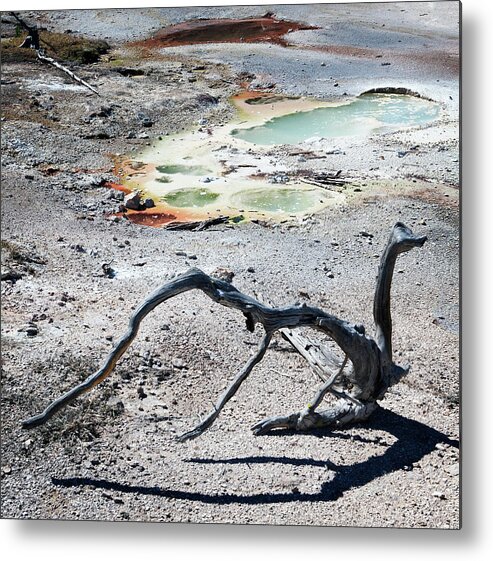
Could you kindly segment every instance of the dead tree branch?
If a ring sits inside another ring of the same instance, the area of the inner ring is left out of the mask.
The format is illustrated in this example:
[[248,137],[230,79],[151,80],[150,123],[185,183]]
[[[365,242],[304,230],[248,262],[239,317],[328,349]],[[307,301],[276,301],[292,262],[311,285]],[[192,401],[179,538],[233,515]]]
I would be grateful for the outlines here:
[[52,58],[45,55],[40,45],[41,40],[37,27],[29,25],[15,13],[11,11],[11,14],[28,33],[28,35],[19,48],[30,48],[35,49],[38,60],[46,64],[53,66],[58,69],[67,74],[70,78],[84,86],[100,97],[100,93],[92,86],[78,76],[69,69]]
[[[123,335],[97,372],[50,404],[42,413],[23,422],[23,428],[31,428],[43,424],[63,407],[104,380],[113,370],[117,362],[136,336],[142,320],[157,306],[175,296],[198,288],[217,303],[242,312],[246,318],[247,330],[254,331],[256,323],[263,326],[265,334],[257,352],[240,371],[218,400],[213,411],[195,428],[181,436],[180,440],[195,438],[211,426],[224,406],[263,357],[275,332],[283,332],[324,382],[309,406],[297,413],[265,419],[253,427],[254,434],[263,434],[275,428],[288,428],[296,430],[324,427],[340,427],[367,419],[378,406],[377,401],[382,399],[388,388],[399,380],[408,371],[392,362],[392,327],[390,311],[390,292],[395,261],[399,254],[424,244],[427,237],[417,237],[403,223],[397,223],[393,228],[381,260],[374,299],[374,316],[376,328],[376,339],[369,338],[363,326],[344,321],[318,308],[304,305],[277,308],[266,305],[241,292],[228,282],[212,277],[197,269],[191,269],[169,281],[145,299],[132,315],[127,332]],[[301,327],[308,327],[328,335],[342,350],[345,357],[342,363],[321,346],[306,345],[307,340],[294,330]],[[319,413],[315,411],[328,392],[339,398],[333,407]],[[343,374],[348,361],[352,367]]]

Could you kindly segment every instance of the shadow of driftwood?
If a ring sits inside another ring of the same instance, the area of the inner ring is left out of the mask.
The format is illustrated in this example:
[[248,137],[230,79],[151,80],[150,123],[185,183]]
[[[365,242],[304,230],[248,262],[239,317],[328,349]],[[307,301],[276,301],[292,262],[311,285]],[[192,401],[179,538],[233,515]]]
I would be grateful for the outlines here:
[[[123,492],[216,504],[258,504],[296,502],[332,501],[337,499],[350,489],[361,487],[382,475],[406,468],[433,451],[439,442],[458,448],[459,442],[438,431],[419,422],[405,418],[388,410],[381,409],[376,412],[367,426],[374,429],[386,431],[396,437],[396,442],[388,447],[382,455],[377,455],[357,464],[338,466],[329,461],[282,457],[259,456],[216,460],[212,459],[192,459],[188,462],[205,463],[241,464],[278,463],[319,467],[326,467],[337,473],[331,481],[324,484],[318,493],[263,493],[247,495],[229,494],[214,495],[187,491],[164,489],[160,487],[148,487],[82,477],[64,478],[53,478],[52,482],[56,485],[66,487],[92,486],[98,488]],[[329,433],[338,438],[347,436],[340,433]],[[278,431],[277,435],[286,434],[286,431]],[[318,434],[327,436],[327,432]]]

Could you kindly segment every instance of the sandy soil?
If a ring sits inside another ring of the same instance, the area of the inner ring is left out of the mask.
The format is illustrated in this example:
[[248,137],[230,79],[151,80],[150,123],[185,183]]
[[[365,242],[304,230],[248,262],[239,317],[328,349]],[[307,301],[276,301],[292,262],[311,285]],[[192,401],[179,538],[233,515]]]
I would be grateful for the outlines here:
[[[32,63],[5,63],[2,68],[2,275],[2,412],[2,517],[29,518],[448,528],[459,528],[459,213],[458,112],[457,13],[436,3],[393,4],[381,15],[372,7],[327,6],[314,16],[307,7],[275,7],[276,16],[321,26],[321,30],[296,32],[296,47],[263,44],[199,45],[161,50],[144,59],[125,42],[144,39],[163,26],[194,17],[245,17],[262,15],[257,8],[87,12],[28,13],[23,16],[58,31],[70,30],[108,40],[114,48],[105,60],[73,69],[102,92],[99,98],[51,68]],[[122,201],[104,182],[120,180],[114,174],[114,159],[139,153],[158,136],[187,129],[206,117],[213,127],[226,123],[234,115],[228,97],[244,88],[245,72],[253,89],[271,84],[273,93],[307,95],[333,101],[377,87],[407,87],[442,103],[443,117],[425,129],[307,147],[326,156],[301,162],[284,147],[274,155],[288,169],[339,170],[355,181],[343,204],[300,220],[219,226],[203,232],[175,232],[107,219]],[[278,305],[306,300],[348,320],[372,326],[372,298],[379,257],[393,223],[401,221],[430,239],[424,247],[400,258],[393,286],[394,350],[399,363],[412,365],[408,377],[388,392],[381,409],[367,424],[340,431],[300,434],[281,432],[255,438],[249,428],[264,416],[297,411],[312,397],[318,382],[300,358],[279,338],[210,430],[195,441],[179,444],[176,435],[193,426],[252,352],[261,334],[246,332],[243,318],[207,300],[202,294],[189,293],[156,310],[144,322],[140,334],[110,379],[38,430],[23,431],[19,424],[93,371],[125,329],[131,311],[153,287],[193,265],[209,273],[223,267],[235,273],[234,284],[245,293],[268,295]],[[204,92],[218,98],[218,104],[207,103]],[[117,273],[112,279],[105,274],[108,265]]]

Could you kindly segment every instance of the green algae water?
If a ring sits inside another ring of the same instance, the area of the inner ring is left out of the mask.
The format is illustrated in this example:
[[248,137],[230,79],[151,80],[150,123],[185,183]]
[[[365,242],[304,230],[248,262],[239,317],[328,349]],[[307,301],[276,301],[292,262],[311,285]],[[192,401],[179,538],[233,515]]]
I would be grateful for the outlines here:
[[406,127],[428,124],[439,116],[440,108],[437,103],[409,95],[395,94],[365,94],[346,104],[321,108],[289,114],[269,120],[262,125],[249,128],[234,129],[231,134],[235,137],[258,145],[296,144],[312,138],[328,138],[354,136],[363,136],[374,132],[379,133],[388,132]]
[[301,190],[289,188],[273,188],[248,190],[235,193],[231,195],[230,199],[232,203],[247,210],[262,211],[276,213],[282,212],[289,213],[298,213],[306,211],[320,203],[324,203],[325,194],[318,189],[301,191]]
[[210,190],[197,188],[193,188],[191,189],[184,189],[173,191],[161,197],[162,200],[172,206],[180,208],[191,208],[202,207],[212,203],[220,196],[219,193],[210,192]]
[[156,167],[157,171],[164,174],[179,174],[197,176],[207,175],[210,171],[209,169],[203,166],[189,165],[171,164],[166,165],[161,165]]

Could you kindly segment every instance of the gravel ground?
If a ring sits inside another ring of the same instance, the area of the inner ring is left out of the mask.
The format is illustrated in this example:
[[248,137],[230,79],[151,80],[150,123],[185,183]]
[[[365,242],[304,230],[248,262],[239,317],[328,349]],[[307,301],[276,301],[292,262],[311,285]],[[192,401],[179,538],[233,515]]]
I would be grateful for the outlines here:
[[[227,98],[240,89],[241,72],[248,68],[258,82],[272,80],[278,93],[299,93],[290,74],[299,62],[311,72],[307,94],[334,100],[333,82],[320,80],[321,52],[310,48],[324,42],[339,46],[346,35],[333,31],[334,18],[351,30],[352,46],[378,47],[383,39],[375,21],[385,25],[387,39],[406,37],[405,50],[423,51],[423,37],[446,58],[456,49],[456,15],[435,3],[431,16],[416,2],[403,14],[392,5],[382,16],[359,5],[346,14],[337,4],[316,15],[320,33],[311,31],[301,50],[265,45],[215,45],[166,50],[143,62],[124,41],[145,37],[163,25],[191,17],[243,17],[258,14],[252,7],[178,10],[38,13],[41,22],[55,31],[70,29],[108,39],[114,48],[109,59],[75,70],[104,94],[100,99],[51,70],[32,63],[9,63],[2,66],[2,272],[11,274],[2,284],[2,517],[31,518],[390,527],[459,528],[459,222],[457,114],[457,73],[448,66],[435,78],[436,57],[431,57],[419,75],[399,50],[387,50],[393,74],[389,84],[382,72],[370,81],[366,57],[336,53],[331,74],[352,95],[374,86],[403,84],[442,102],[443,118],[430,128],[334,145],[338,153],[305,163],[315,170],[342,170],[364,187],[348,196],[345,204],[295,222],[221,226],[202,232],[174,232],[106,219],[118,206],[118,195],[103,184],[114,179],[114,158],[139,153],[154,137],[188,128],[205,116],[213,126],[226,122],[233,114]],[[278,305],[304,300],[371,329],[373,288],[380,254],[394,222],[401,221],[430,239],[423,248],[400,257],[393,285],[394,348],[397,362],[412,365],[408,377],[389,391],[380,409],[367,424],[340,431],[298,434],[284,432],[255,438],[249,428],[264,416],[297,411],[313,396],[318,380],[280,338],[206,434],[182,445],[175,438],[205,414],[236,370],[247,360],[261,335],[245,331],[243,318],[195,293],[179,296],[147,317],[139,335],[110,378],[40,429],[24,432],[19,423],[95,370],[125,328],[131,311],[146,294],[176,273],[194,265],[209,273],[223,267],[235,273],[234,284],[245,293],[268,295]],[[307,7],[275,7],[276,15],[311,23]],[[291,169],[301,164],[279,147],[278,160]],[[421,148],[402,159],[397,153],[418,143]],[[204,102],[201,92],[220,98],[215,106]],[[141,68],[138,76],[123,75],[122,68]],[[153,117],[152,127],[143,127],[142,113]],[[116,273],[113,279],[103,273],[108,263]],[[246,53],[254,53],[254,62],[244,63]],[[309,147],[327,151],[330,145]]]

